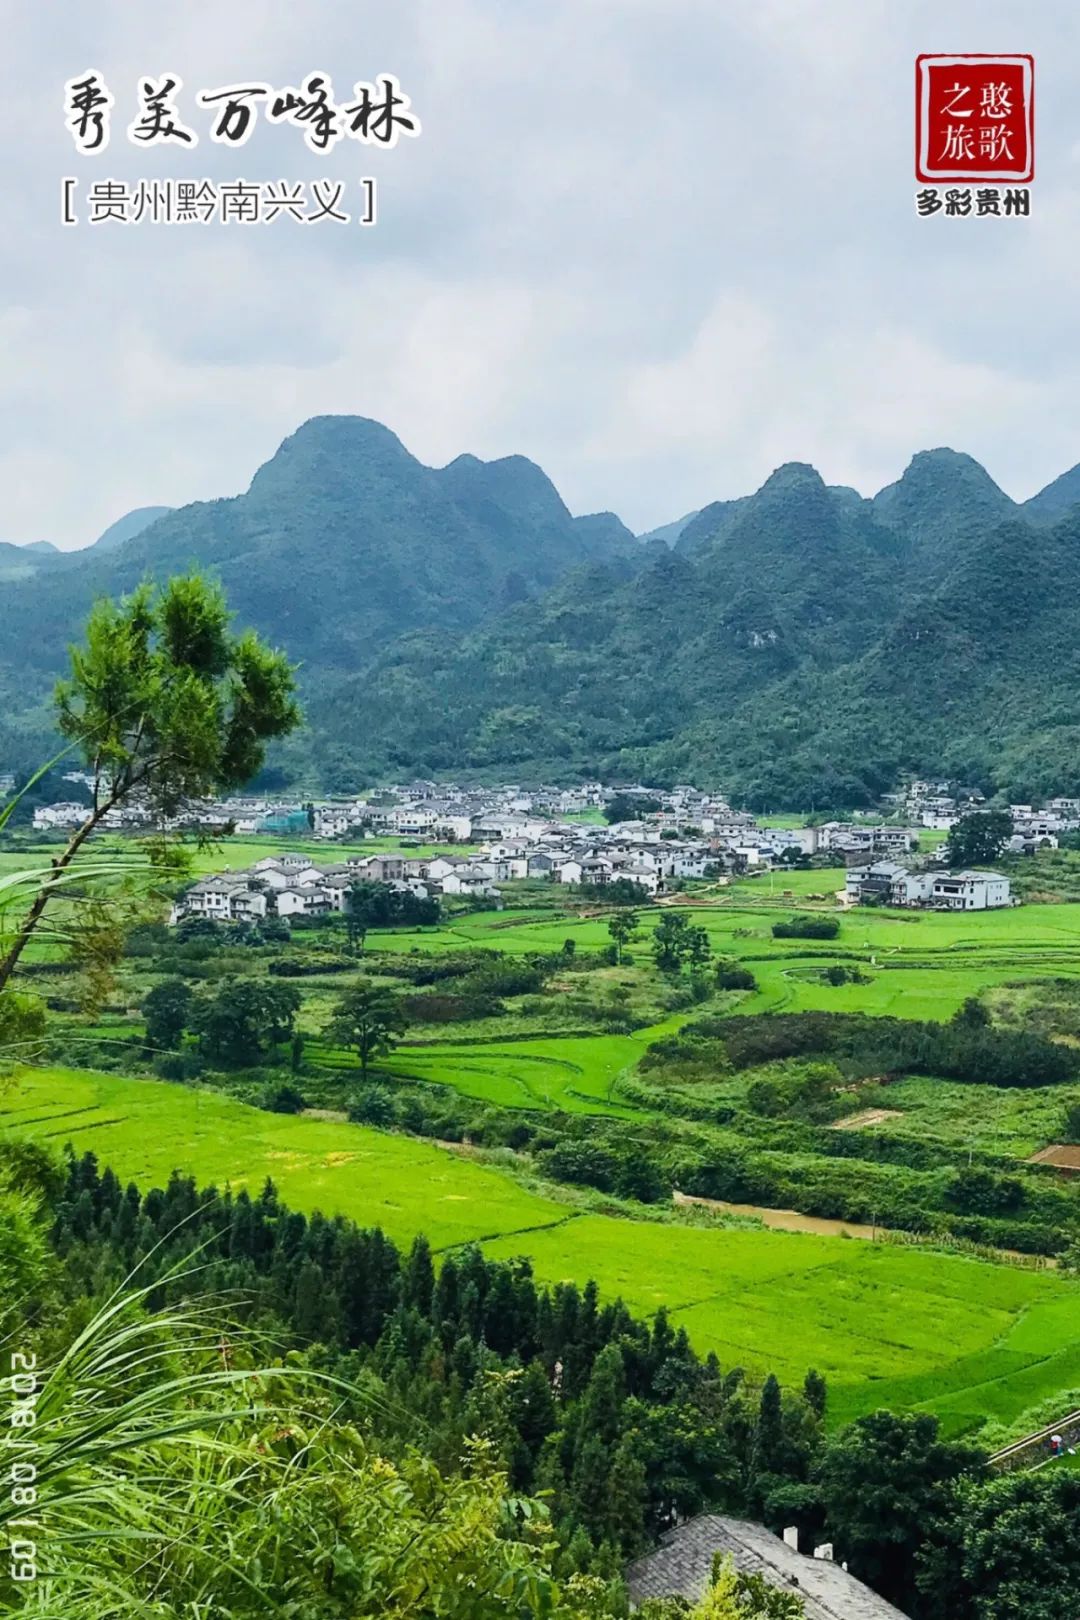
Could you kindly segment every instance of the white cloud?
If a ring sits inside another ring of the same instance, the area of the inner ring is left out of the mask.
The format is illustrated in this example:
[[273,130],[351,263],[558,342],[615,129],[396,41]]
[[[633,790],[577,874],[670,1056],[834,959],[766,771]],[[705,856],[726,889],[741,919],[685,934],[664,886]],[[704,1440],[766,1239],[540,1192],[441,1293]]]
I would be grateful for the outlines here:
[[[1013,0],[814,0],[415,0],[410,8],[369,0],[323,0],[317,18],[284,0],[194,1],[166,12],[104,0],[57,25],[47,7],[18,8],[5,41],[12,89],[3,110],[11,164],[0,322],[1,536],[83,544],[127,507],[233,493],[307,415],[346,410],[382,418],[425,460],[522,452],[543,464],[575,510],[612,507],[641,529],[707,500],[751,489],[780,460],[814,460],[827,478],[867,488],[896,476],[915,449],[946,441],[979,456],[1009,492],[1026,494],[1080,457],[1079,320],[1073,290],[1080,226],[1075,174],[1080,96],[1080,15],[1070,0],[1049,0],[1022,17]],[[296,130],[259,130],[239,157],[203,143],[191,160],[133,153],[117,138],[102,173],[209,173],[269,178],[378,173],[383,205],[377,229],[61,229],[55,216],[59,176],[78,170],[58,112],[62,81],[92,62],[124,99],[141,72],[175,69],[193,90],[247,74],[285,83],[319,66],[343,89],[377,71],[396,71],[424,121],[424,136],[388,152],[311,160]],[[1040,82],[1034,219],[1022,222],[916,221],[912,206],[913,58],[945,41],[964,49],[1032,49]]]

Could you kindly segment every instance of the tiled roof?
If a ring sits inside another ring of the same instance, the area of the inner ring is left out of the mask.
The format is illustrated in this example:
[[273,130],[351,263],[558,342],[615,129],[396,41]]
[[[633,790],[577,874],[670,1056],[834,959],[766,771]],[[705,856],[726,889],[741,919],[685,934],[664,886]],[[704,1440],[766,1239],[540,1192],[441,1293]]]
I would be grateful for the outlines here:
[[713,1515],[702,1515],[666,1534],[659,1548],[632,1563],[625,1572],[631,1600],[636,1606],[648,1598],[681,1595],[696,1601],[704,1594],[709,1582],[715,1553],[730,1557],[739,1572],[761,1575],[770,1585],[802,1597],[807,1620],[906,1620],[902,1613],[836,1564],[799,1553],[759,1524]]

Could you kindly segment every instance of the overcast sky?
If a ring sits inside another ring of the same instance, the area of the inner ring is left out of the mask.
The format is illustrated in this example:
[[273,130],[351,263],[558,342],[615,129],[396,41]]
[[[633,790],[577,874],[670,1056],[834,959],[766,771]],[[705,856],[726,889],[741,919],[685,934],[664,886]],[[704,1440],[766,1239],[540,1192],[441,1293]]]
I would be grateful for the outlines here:
[[[127,509],[237,493],[298,423],[317,413],[358,413],[385,421],[423,461],[523,453],[543,465],[574,512],[613,508],[636,530],[754,488],[783,460],[811,460],[828,480],[871,492],[899,475],[915,450],[944,443],[977,456],[1011,495],[1025,498],[1080,456],[1080,5],[1060,0],[568,0],[191,0],[171,8],[114,0],[59,7],[8,0],[4,16],[5,231],[0,270],[0,539],[84,545]],[[1036,176],[1029,220],[917,219],[914,212],[914,57],[921,51],[1026,51],[1036,56]],[[211,177],[294,181],[367,175],[379,180],[378,226],[60,226],[60,179]],[[315,69],[330,72],[340,101],[358,80],[395,73],[424,125],[421,137],[375,153],[347,140],[328,158],[312,155],[297,127],[260,125],[241,150],[213,146],[194,93],[249,78],[293,86]],[[168,71],[184,79],[180,108],[201,138],[196,151],[132,149],[125,136],[139,77]],[[94,159],[78,156],[63,121],[63,81],[99,68],[117,100],[109,151]]]

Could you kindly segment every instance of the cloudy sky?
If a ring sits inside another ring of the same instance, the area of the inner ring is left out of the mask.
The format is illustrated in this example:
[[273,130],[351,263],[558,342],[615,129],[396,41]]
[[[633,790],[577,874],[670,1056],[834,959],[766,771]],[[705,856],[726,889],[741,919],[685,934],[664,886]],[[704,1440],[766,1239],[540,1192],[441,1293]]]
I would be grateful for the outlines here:
[[[868,493],[899,475],[914,450],[946,443],[979,457],[1009,493],[1024,498],[1080,456],[1080,6],[1062,0],[610,0],[258,0],[194,0],[169,8],[116,0],[59,8],[8,1],[5,16],[6,223],[0,282],[0,539],[84,545],[126,509],[237,493],[285,435],[313,413],[356,413],[384,420],[425,462],[522,452],[543,465],[575,512],[612,508],[638,530],[757,486],[778,463],[796,458]],[[913,204],[913,58],[922,51],[1032,51],[1037,62],[1036,178],[1029,220],[916,219]],[[379,181],[378,226],[60,226],[61,178],[176,178]],[[347,140],[328,158],[312,155],[297,127],[260,125],[240,151],[212,145],[195,92],[248,79],[293,85],[317,69],[330,73],[341,101],[357,80],[395,73],[424,125],[421,137],[375,153]],[[139,77],[170,71],[184,80],[180,109],[201,136],[196,151],[132,149],[125,137]],[[63,123],[63,82],[97,68],[118,100],[108,152],[80,158]]]

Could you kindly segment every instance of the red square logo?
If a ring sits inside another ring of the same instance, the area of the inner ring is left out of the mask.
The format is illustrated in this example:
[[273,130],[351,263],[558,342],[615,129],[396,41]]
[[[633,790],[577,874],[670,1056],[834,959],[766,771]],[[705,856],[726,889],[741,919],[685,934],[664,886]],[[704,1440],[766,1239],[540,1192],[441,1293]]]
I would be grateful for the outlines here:
[[1034,171],[1034,63],[1032,55],[922,55],[916,58],[916,174],[919,181],[932,184],[957,181],[1030,182]]

